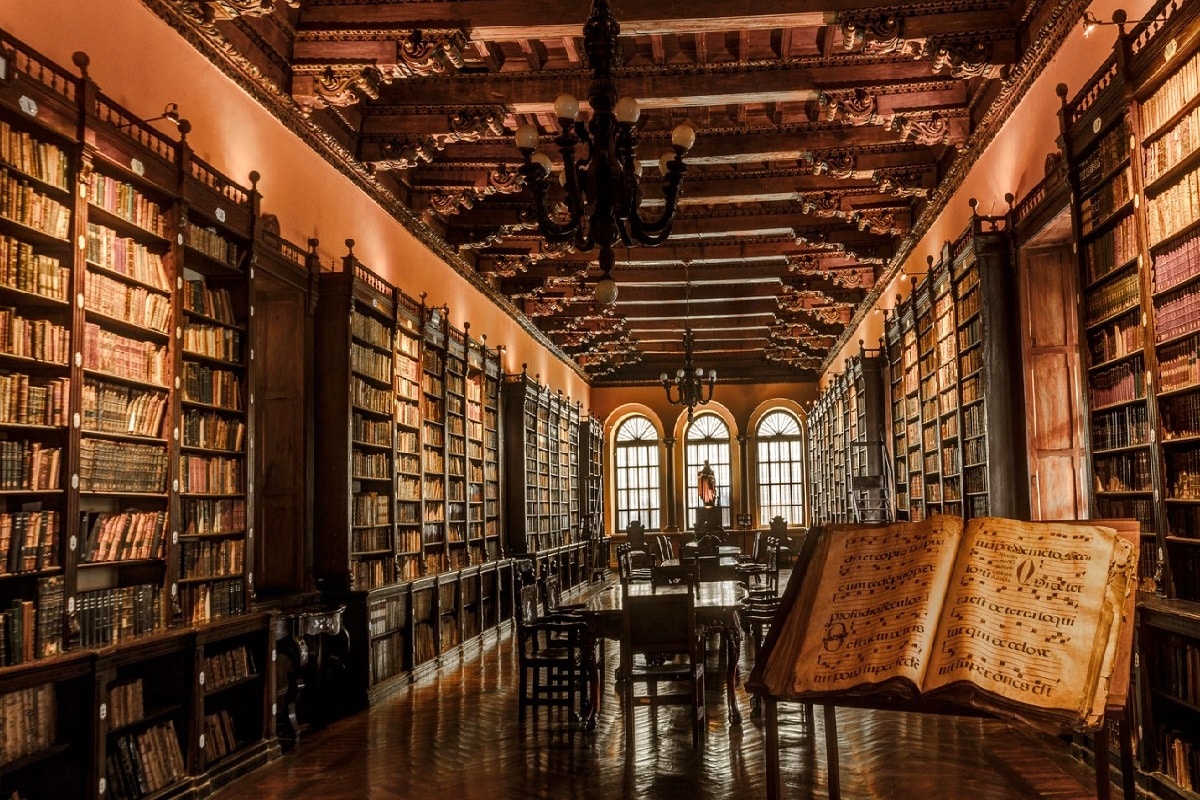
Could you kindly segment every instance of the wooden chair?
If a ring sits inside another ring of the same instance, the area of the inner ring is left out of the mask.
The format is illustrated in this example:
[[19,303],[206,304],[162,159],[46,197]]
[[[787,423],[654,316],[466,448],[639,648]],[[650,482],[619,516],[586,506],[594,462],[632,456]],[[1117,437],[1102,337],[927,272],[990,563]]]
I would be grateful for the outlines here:
[[530,582],[520,587],[515,611],[519,664],[519,721],[525,722],[527,708],[559,708],[565,709],[578,720],[586,698],[591,665],[586,654],[591,641],[586,624],[581,620],[545,616],[542,612],[538,583]]
[[650,569],[653,565],[653,561],[649,554],[639,550],[635,550],[631,544],[627,542],[619,545],[617,549],[618,569],[619,580],[624,583],[631,581],[650,581]]
[[[624,687],[623,702],[627,748],[633,749],[635,737],[634,711],[641,705],[655,709],[659,706],[681,705],[690,707],[694,749],[702,746],[705,729],[704,683],[704,656],[698,636],[692,585],[686,582],[684,590],[646,594],[630,594],[627,584],[623,590],[623,623],[619,674]],[[665,684],[674,688],[665,692],[660,687]]]
[[629,524],[626,530],[627,540],[634,550],[646,551],[645,532],[645,526],[638,520],[632,520]]
[[648,545],[647,550],[654,559],[656,564],[660,564],[666,561],[671,561],[675,559],[674,551],[670,537],[664,534],[651,534],[648,538]]
[[690,584],[695,585],[697,577],[694,562],[682,562],[669,565],[657,565],[651,568],[651,582],[654,587]]

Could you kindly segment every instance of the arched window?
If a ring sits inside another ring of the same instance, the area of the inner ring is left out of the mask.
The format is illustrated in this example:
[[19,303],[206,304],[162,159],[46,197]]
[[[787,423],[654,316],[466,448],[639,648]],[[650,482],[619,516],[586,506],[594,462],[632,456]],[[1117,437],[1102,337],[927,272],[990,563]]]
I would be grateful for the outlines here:
[[765,528],[776,515],[782,517],[793,525],[803,524],[805,518],[804,447],[803,432],[796,415],[784,410],[774,410],[765,414],[760,420],[755,433],[758,476],[758,523]]
[[707,461],[715,476],[717,491],[716,503],[721,509],[722,527],[727,528],[731,527],[730,506],[730,488],[732,483],[730,435],[729,428],[721,417],[713,413],[698,414],[688,426],[686,431],[685,472],[689,484],[686,492],[687,504],[685,515],[687,531],[694,530],[696,521],[696,509],[701,503],[698,488],[698,476]]
[[625,531],[631,521],[638,520],[649,530],[660,530],[660,496],[659,442],[656,429],[646,416],[634,415],[623,421],[615,432],[615,488],[616,530]]

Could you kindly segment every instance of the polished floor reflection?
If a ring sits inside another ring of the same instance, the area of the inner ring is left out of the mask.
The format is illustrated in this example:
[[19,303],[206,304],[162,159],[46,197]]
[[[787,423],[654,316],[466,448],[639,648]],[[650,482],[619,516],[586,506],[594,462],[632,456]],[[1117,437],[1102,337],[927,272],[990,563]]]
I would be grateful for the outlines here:
[[[741,728],[728,728],[723,681],[710,678],[707,689],[708,733],[703,753],[693,752],[686,709],[639,710],[635,747],[627,750],[615,687],[609,681],[594,733],[584,733],[545,711],[521,725],[517,720],[515,655],[509,634],[467,647],[463,664],[404,689],[383,704],[306,735],[295,751],[226,787],[215,797],[276,799],[304,797],[338,800],[413,798],[417,800],[483,800],[545,798],[580,800],[712,798],[765,798],[762,724],[750,719],[750,698],[741,692],[739,702],[745,722]],[[1035,740],[993,721],[843,710],[839,712],[843,797],[918,800],[1010,800],[1014,798],[1084,798],[1094,796],[1091,772],[1065,757],[1065,746],[1057,740]],[[800,706],[786,705],[782,712],[784,798],[827,798],[822,722],[806,716]],[[711,655],[709,676],[720,676],[723,666]],[[616,662],[616,645],[610,642],[608,676]]]

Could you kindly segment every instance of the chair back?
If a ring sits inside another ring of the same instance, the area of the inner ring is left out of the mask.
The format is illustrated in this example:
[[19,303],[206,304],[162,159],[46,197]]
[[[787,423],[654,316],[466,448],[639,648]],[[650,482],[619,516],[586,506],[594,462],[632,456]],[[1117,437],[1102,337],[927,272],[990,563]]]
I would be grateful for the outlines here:
[[717,556],[719,553],[719,549],[722,544],[722,539],[718,536],[711,533],[700,538],[697,544],[696,551],[698,555],[702,557],[709,556]]
[[720,557],[714,556],[701,556],[696,559],[697,578],[699,582],[734,581],[738,581],[741,577],[738,571],[736,563],[722,563]]
[[685,583],[683,591],[658,592],[647,594],[630,594],[627,588],[623,597],[623,625],[622,660],[638,654],[696,654],[698,641],[696,631],[694,596],[691,583]]
[[785,541],[787,537],[788,527],[788,522],[781,516],[775,516],[770,523],[770,534],[774,536],[781,541]]
[[528,583],[520,587],[516,605],[514,611],[518,630],[523,631],[526,627],[535,624],[540,617],[538,587],[536,583]]
[[633,550],[645,550],[645,526],[638,520],[634,520],[629,523],[627,530],[627,540],[632,546]]
[[660,533],[650,535],[649,540],[649,546],[648,550],[657,563],[669,560],[673,560],[675,557],[670,537]]
[[773,592],[778,592],[780,567],[779,551],[782,546],[780,540],[773,536],[768,536],[766,540],[764,563],[766,567],[764,574],[766,587]]
[[654,587],[681,585],[693,585],[696,581],[696,568],[694,562],[689,561],[670,565],[659,565],[651,568],[651,582]]
[[561,605],[562,592],[558,574],[556,570],[549,569],[544,571],[541,581],[542,614],[549,615],[558,610]]

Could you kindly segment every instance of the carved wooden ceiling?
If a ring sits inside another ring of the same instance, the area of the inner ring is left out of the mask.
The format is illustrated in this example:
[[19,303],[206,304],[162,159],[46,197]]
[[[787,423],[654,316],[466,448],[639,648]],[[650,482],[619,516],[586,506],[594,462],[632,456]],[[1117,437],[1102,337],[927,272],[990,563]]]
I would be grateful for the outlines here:
[[525,220],[530,197],[516,171],[523,160],[512,139],[517,124],[533,122],[547,139],[559,129],[551,105],[563,90],[585,99],[590,77],[581,35],[591,0],[288,0],[143,0],[257,83],[261,95],[318,132],[306,134],[412,210],[406,221],[513,306],[600,385],[641,384],[680,366],[684,325],[695,330],[697,366],[716,369],[722,381],[812,380],[878,279],[908,250],[982,134],[1012,101],[1013,80],[1047,49],[1042,41],[1083,10],[1080,0],[937,0],[886,3],[882,0],[692,0],[688,3],[614,0],[624,57],[617,88],[643,106],[638,128],[646,198],[660,197],[657,161],[675,125],[687,118],[697,132],[671,237],[661,247],[617,247],[618,301],[607,307],[595,303],[596,253],[548,246]]

